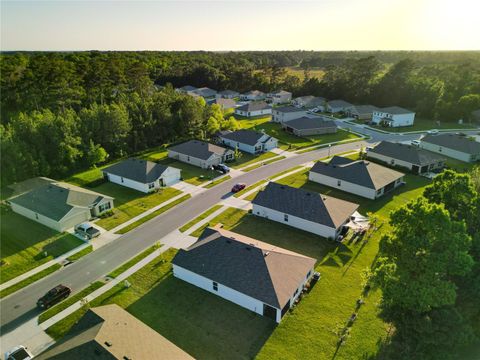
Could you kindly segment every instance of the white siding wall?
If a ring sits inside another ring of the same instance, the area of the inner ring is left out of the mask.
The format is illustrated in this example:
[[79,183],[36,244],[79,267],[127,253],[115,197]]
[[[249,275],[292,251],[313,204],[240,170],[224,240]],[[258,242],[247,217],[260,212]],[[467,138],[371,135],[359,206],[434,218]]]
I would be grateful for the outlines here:
[[[120,177],[120,176],[108,173],[107,172],[108,179],[110,182],[124,186],[134,189],[141,192],[148,193],[149,191],[153,191],[154,189],[149,190],[148,185],[149,184],[145,184],[129,179]],[[158,181],[156,185],[158,186]]]
[[213,165],[216,165],[222,163],[222,157],[218,155],[212,155],[209,159],[205,160],[200,159],[173,151],[169,149],[168,156],[168,157],[196,166],[203,168],[207,168]]
[[[181,175],[181,170],[173,167],[168,167],[164,172],[161,177],[161,179],[163,179],[164,186],[169,186],[176,183],[180,181]],[[158,181],[159,186],[161,186],[160,181]]]
[[268,108],[270,109],[266,109],[254,111],[245,111],[237,109],[235,110],[235,114],[237,114],[241,116],[249,117],[253,117],[263,115],[268,115],[272,114],[272,109]]
[[284,220],[285,214],[284,213],[255,204],[253,204],[252,212],[254,215],[266,218],[309,232],[319,235],[326,238],[333,237],[331,238],[336,238],[338,233],[337,229],[331,228],[324,225],[315,223],[292,215],[288,214],[288,222]]
[[307,114],[306,110],[300,110],[297,112],[282,112],[274,110],[272,112],[272,121],[280,123],[284,122],[305,116],[307,115]]
[[433,144],[421,141],[420,146],[420,147],[430,151],[444,155],[461,161],[468,162],[473,162],[474,160],[470,154],[464,153],[456,150]]
[[415,113],[399,114],[392,114],[381,112],[374,112],[372,118],[372,122],[376,123],[374,124],[378,124],[381,122],[383,118],[387,118],[392,120],[392,127],[410,126],[414,124]]
[[235,149],[237,146],[239,150],[249,153],[254,154],[255,152],[255,146],[253,146],[246,144],[234,141],[234,140],[222,138],[223,144],[234,149]]
[[341,180],[340,186],[338,186],[338,179],[323,175],[310,171],[309,174],[309,180],[328,186],[335,188],[358,195],[367,198],[372,199],[376,199],[376,191],[373,189],[371,189]]
[[380,154],[372,152],[368,152],[367,155],[370,158],[372,158],[380,160],[386,163],[391,165],[398,166],[410,169],[411,170],[413,164],[402,160],[396,159]]

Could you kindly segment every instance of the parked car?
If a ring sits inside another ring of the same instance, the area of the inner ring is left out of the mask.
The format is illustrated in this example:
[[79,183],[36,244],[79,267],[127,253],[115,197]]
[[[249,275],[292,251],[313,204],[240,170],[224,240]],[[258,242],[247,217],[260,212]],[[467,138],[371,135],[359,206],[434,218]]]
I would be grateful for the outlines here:
[[37,301],[37,306],[42,309],[47,309],[52,306],[65,299],[71,294],[71,289],[68,287],[63,285],[59,285],[54,288],[50,290],[42,297]]
[[220,164],[216,165],[213,165],[212,167],[213,169],[222,173],[225,174],[229,172],[230,172],[230,168],[224,164]]
[[5,355],[5,360],[28,360],[33,359],[33,355],[29,352],[25,346],[21,345],[15,347],[11,350],[6,352]]
[[427,133],[433,135],[435,135],[439,133],[439,130],[437,129],[430,129],[432,130],[428,130]]
[[411,145],[416,146],[420,146],[420,141],[418,140],[412,140],[411,143]]
[[90,240],[101,235],[100,231],[92,226],[90,223],[86,222],[87,223],[82,223],[75,226],[75,232],[80,235]]
[[233,186],[231,191],[232,193],[236,193],[242,190],[246,187],[246,184],[242,183],[238,183]]

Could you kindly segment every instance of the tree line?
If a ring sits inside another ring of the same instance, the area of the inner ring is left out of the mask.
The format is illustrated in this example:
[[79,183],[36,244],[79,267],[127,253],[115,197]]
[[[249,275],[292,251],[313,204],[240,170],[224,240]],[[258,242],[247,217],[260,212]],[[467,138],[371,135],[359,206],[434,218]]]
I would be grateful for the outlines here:
[[[102,52],[93,51],[64,53],[1,53],[0,58],[0,81],[1,101],[0,122],[2,161],[2,185],[39,175],[60,177],[75,170],[134,153],[150,147],[194,137],[205,138],[216,129],[237,127],[235,120],[224,116],[218,108],[175,92],[170,85],[159,92],[158,86],[168,84],[178,87],[188,84],[199,87],[206,86],[219,90],[232,89],[242,92],[254,89],[265,91],[280,89],[292,91],[295,96],[306,95],[323,96],[330,99],[339,98],[355,103],[382,106],[399,105],[415,110],[420,116],[447,121],[462,118],[467,120],[471,111],[480,107],[480,52],[457,53],[357,52],[319,52],[297,51],[269,52]],[[315,65],[315,59],[328,59],[323,63],[325,74],[321,79],[311,76],[309,63]],[[304,75],[301,79],[288,71],[288,67],[302,65]]]

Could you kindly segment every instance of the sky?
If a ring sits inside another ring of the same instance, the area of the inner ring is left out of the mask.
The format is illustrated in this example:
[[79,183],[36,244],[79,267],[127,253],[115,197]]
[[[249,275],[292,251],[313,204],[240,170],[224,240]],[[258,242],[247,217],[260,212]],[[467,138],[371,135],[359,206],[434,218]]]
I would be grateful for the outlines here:
[[257,1],[253,0],[235,1],[231,0],[215,1],[126,1],[62,0],[52,1],[0,0],[1,24],[0,50],[13,50],[210,50],[215,51],[240,50],[480,50],[480,0],[359,0]]

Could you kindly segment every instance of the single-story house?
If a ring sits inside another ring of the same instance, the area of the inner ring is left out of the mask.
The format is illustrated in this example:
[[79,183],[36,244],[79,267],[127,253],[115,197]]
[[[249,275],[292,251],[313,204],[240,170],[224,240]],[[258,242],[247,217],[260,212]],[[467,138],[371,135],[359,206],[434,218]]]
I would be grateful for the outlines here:
[[420,174],[443,168],[445,165],[445,158],[437,154],[420,148],[416,146],[399,143],[384,141],[382,141],[372,149],[367,151],[367,157],[373,159],[379,160],[390,165],[406,168],[416,174]]
[[302,108],[300,108],[293,106],[284,106],[282,107],[277,107],[272,109],[272,117],[271,121],[274,122],[281,123],[285,122],[307,115],[307,110]]
[[267,95],[267,101],[271,102],[274,105],[290,103],[290,102],[292,98],[292,94],[293,93],[282,90],[278,91],[272,92]]
[[[17,213],[28,218],[60,232],[72,228],[76,225],[97,217],[113,208],[113,198],[99,193],[66,183],[46,178],[40,178],[46,181],[35,182],[35,186],[29,188],[20,184],[15,185],[18,189],[23,188],[21,192],[8,199],[10,205],[12,210]],[[34,184],[30,179],[29,183]]]
[[281,223],[328,238],[336,239],[341,233],[345,224],[349,222],[354,212],[358,209],[360,205],[317,193],[270,182],[263,190],[258,193],[252,202],[252,214]]
[[269,105],[264,101],[253,101],[238,107],[234,110],[235,114],[246,117],[252,117],[264,115],[271,115],[272,113],[272,107]]
[[189,85],[186,85],[182,87],[176,89],[176,91],[184,94],[188,94],[193,92],[198,89],[197,88],[193,86]]
[[346,110],[345,114],[348,116],[361,120],[371,120],[375,111],[379,111],[377,107],[372,105],[356,105]]
[[222,110],[234,109],[235,108],[237,104],[236,101],[230,98],[219,98],[217,97],[214,102],[214,103],[219,105],[220,106]]
[[305,116],[300,118],[294,119],[287,122],[282,123],[282,127],[287,131],[297,136],[307,136],[325,134],[336,133],[338,128],[333,120],[327,119],[320,117],[307,117]]
[[102,171],[104,176],[108,181],[146,193],[151,192],[163,187],[171,185],[181,180],[181,170],[176,168],[146,160],[131,158],[117,163],[106,168]]
[[191,284],[243,307],[251,311],[269,318],[279,323],[284,315],[295,303],[314,273],[315,259],[242,235],[217,228],[206,228],[196,243],[184,250],[180,249],[172,261],[174,276]]
[[228,149],[206,142],[198,140],[191,140],[186,142],[173,146],[168,149],[168,157],[196,166],[203,168],[209,168],[214,165],[234,160],[234,150]]
[[89,309],[86,313],[69,331],[64,337],[42,353],[34,358],[38,360],[53,359],[57,360],[92,359],[111,359],[124,360],[147,359],[193,360],[194,358],[115,303]]
[[322,97],[317,97],[309,95],[308,96],[304,96],[295,98],[292,102],[293,105],[298,107],[307,108],[318,108],[322,111],[326,110],[325,109],[326,99]]
[[217,99],[221,98],[228,99],[233,99],[240,96],[240,93],[236,91],[230,90],[225,90],[218,92],[216,95]]
[[266,94],[258,90],[253,90],[246,93],[240,95],[240,99],[246,101],[254,101],[265,100],[266,98]]
[[278,146],[278,140],[263,132],[259,132],[251,130],[244,129],[240,130],[234,131],[224,133],[218,136],[222,144],[234,149],[236,149],[247,152],[247,153],[256,154],[272,150]]
[[309,173],[309,180],[318,183],[345,191],[360,196],[371,199],[375,199],[396,188],[404,183],[403,178],[405,174],[369,161],[361,160],[353,160],[338,156],[334,156],[329,163],[317,162],[311,169]]
[[207,87],[204,87],[196,89],[192,91],[190,91],[194,94],[203,97],[204,99],[208,99],[215,98],[217,91],[209,88]]
[[344,113],[348,111],[354,105],[342,100],[332,100],[327,102],[325,109],[326,112],[333,113]]
[[412,126],[414,123],[415,113],[409,110],[397,106],[388,107],[379,109],[373,112],[372,121],[375,124],[381,125],[387,127],[391,127]]
[[435,135],[427,135],[420,140],[420,147],[426,150],[432,151],[464,162],[474,162],[480,160],[480,142],[475,141],[474,139],[464,135],[458,134],[439,134]]

